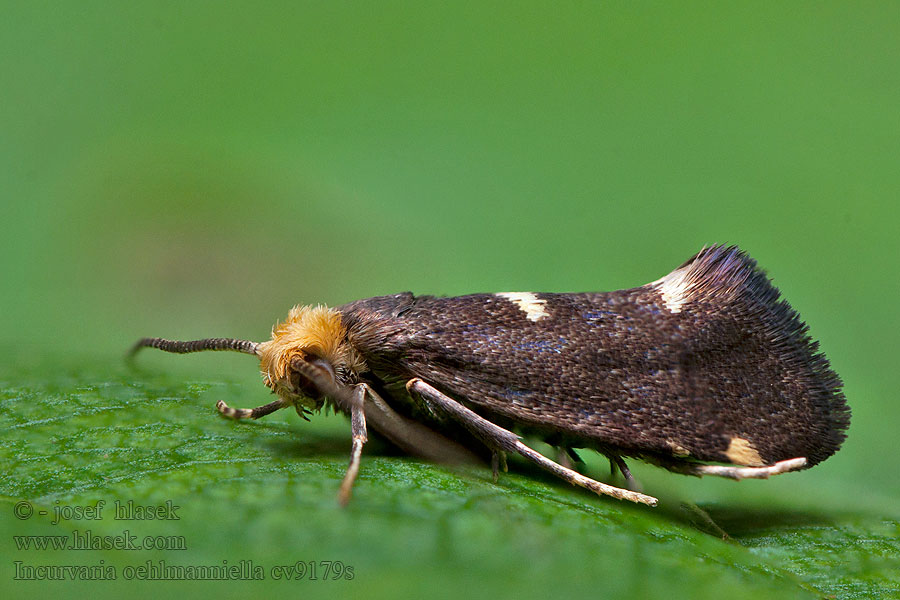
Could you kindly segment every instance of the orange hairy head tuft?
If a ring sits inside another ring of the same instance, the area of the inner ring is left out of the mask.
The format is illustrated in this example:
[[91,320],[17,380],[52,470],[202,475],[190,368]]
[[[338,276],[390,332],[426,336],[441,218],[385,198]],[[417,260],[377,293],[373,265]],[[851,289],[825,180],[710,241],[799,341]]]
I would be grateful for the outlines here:
[[311,360],[317,358],[324,359],[338,372],[354,371],[358,372],[364,369],[364,361],[346,340],[346,331],[339,311],[321,305],[315,306],[299,305],[291,309],[286,320],[278,324],[273,328],[271,340],[259,344],[258,352],[265,383],[286,400],[293,402],[300,400],[290,392],[289,374],[288,370],[293,359]]

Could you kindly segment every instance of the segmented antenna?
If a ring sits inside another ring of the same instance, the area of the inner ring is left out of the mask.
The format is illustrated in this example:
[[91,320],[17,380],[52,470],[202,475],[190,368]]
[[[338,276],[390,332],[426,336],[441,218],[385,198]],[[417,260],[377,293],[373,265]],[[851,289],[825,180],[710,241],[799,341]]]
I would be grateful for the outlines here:
[[153,347],[167,352],[178,353],[189,353],[203,351],[235,351],[257,356],[258,342],[229,338],[212,338],[190,341],[176,341],[159,338],[143,338],[134,345],[129,354],[132,358],[142,347]]

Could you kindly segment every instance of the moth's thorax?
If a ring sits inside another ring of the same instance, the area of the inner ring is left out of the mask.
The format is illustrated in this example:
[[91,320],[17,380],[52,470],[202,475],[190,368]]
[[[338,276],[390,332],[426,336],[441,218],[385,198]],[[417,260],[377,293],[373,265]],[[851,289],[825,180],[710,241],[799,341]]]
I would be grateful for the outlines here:
[[300,403],[316,408],[314,399],[306,399],[296,393],[296,389],[290,380],[289,364],[296,358],[303,360],[322,359],[328,362],[337,374],[361,372],[365,366],[364,361],[347,340],[347,334],[340,311],[321,305],[314,306],[298,305],[291,309],[286,320],[276,325],[272,331],[272,339],[259,345],[258,352],[260,357],[261,371],[265,384],[285,400],[293,404]]

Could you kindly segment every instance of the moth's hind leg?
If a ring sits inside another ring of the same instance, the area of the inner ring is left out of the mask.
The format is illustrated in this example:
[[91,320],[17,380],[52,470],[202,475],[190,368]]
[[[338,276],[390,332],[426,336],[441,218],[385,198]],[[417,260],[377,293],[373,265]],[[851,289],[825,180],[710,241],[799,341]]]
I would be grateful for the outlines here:
[[767,479],[772,476],[800,469],[806,466],[808,460],[803,457],[779,461],[771,465],[756,467],[743,467],[723,465],[692,465],[688,473],[700,476],[711,475],[738,480],[745,479]]
[[634,491],[640,490],[641,486],[634,477],[623,459],[618,454],[607,453],[609,454],[605,454],[610,463],[610,473],[613,478],[617,470],[622,474],[627,488]]
[[217,402],[216,407],[219,413],[226,417],[238,420],[247,418],[256,419],[265,416],[285,407],[287,405],[283,400],[279,399],[268,404],[249,409],[245,408],[233,408],[228,406],[224,401],[220,400]]
[[584,466],[584,462],[575,449],[569,446],[556,446],[556,462],[565,467],[581,473]]
[[409,391],[417,394],[465,426],[470,432],[481,440],[499,456],[503,452],[515,452],[572,484],[580,486],[599,494],[655,506],[658,502],[656,498],[635,492],[614,487],[588,478],[549,459],[522,443],[517,435],[490,422],[467,408],[452,398],[446,395],[419,378],[409,380],[406,386]]
[[658,464],[671,471],[683,474],[699,476],[709,475],[722,477],[736,480],[749,479],[767,479],[772,476],[801,469],[807,465],[807,459],[803,457],[796,458],[779,461],[771,465],[756,467],[721,465],[713,465],[683,462],[659,462]]

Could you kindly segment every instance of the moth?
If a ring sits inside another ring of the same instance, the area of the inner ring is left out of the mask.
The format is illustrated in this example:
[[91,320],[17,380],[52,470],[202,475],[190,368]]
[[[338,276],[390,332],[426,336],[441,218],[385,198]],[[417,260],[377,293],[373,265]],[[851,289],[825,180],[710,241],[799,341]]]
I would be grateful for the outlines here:
[[[352,441],[350,461],[338,495],[342,503],[349,499],[369,427],[412,455],[440,461],[460,461],[490,455],[494,478],[509,453],[517,454],[571,483],[603,495],[656,506],[657,498],[638,492],[624,458],[636,458],[682,474],[720,476],[734,479],[761,478],[813,466],[839,450],[851,418],[838,377],[801,320],[754,260],[734,246],[706,247],[665,277],[639,287],[603,293],[486,293],[452,297],[415,296],[410,292],[355,301],[335,308],[297,305],[264,343],[220,337],[186,342],[144,337],[133,348],[151,347],[178,353],[212,350],[238,351],[258,357],[264,382],[278,398],[254,409],[232,408],[219,400],[217,410],[226,417],[256,419],[290,406],[303,416],[327,406],[350,416]],[[532,436],[571,454],[580,447],[600,451],[625,478],[626,489],[602,483],[535,451],[522,441]]]

